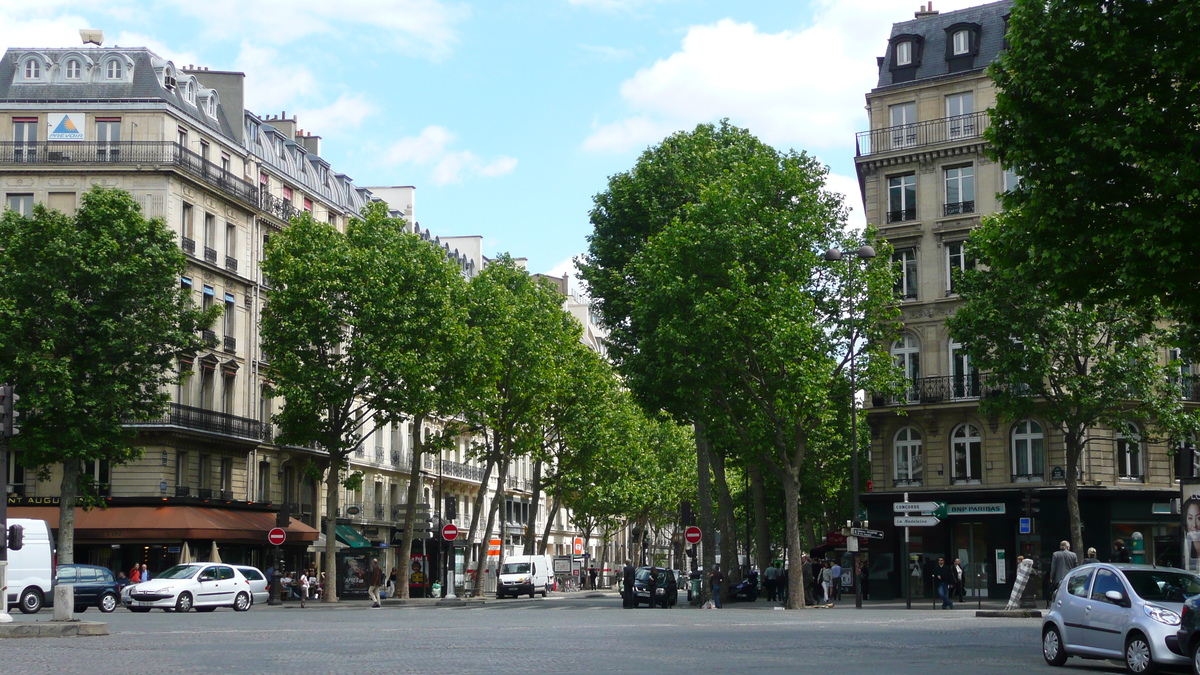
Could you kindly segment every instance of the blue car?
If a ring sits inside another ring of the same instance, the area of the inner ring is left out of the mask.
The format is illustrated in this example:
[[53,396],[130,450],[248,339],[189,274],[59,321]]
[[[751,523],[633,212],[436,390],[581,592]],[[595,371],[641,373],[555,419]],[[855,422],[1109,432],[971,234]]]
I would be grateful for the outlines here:
[[57,567],[57,584],[73,585],[75,602],[74,613],[81,613],[94,606],[104,613],[111,613],[119,606],[120,589],[111,571],[103,567],[88,565],[68,564]]

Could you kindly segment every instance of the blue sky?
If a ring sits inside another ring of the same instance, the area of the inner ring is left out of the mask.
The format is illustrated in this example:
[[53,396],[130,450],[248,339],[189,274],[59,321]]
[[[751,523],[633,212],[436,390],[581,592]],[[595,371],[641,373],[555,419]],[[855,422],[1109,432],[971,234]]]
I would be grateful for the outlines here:
[[[529,259],[530,271],[562,273],[585,248],[592,195],[604,189],[608,176],[631,167],[641,152],[674,131],[727,117],[780,149],[806,150],[831,167],[831,188],[848,195],[852,224],[863,222],[853,167],[854,132],[867,127],[863,96],[876,82],[875,58],[883,53],[891,23],[909,19],[925,0],[497,0],[482,2],[443,0],[157,0],[44,0],[35,4],[0,0],[0,48],[78,46],[80,27],[104,30],[107,45],[148,46],[180,67],[192,64],[247,73],[246,107],[261,115],[296,114],[300,128],[323,137],[322,155],[359,185],[416,185],[416,220],[439,235],[483,235],[488,256],[504,252]],[[981,4],[983,0],[934,0],[940,11]]]

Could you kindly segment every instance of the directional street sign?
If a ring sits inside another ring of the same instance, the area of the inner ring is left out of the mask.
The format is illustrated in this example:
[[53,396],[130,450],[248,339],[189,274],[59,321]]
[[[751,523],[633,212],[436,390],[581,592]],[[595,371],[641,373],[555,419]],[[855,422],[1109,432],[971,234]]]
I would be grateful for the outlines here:
[[898,502],[893,504],[893,509],[895,513],[930,514],[941,518],[946,516],[947,505],[943,502]]
[[850,528],[850,536],[872,539],[877,539],[881,540],[885,537],[883,531],[870,529],[858,528]]
[[938,518],[934,516],[902,516],[898,515],[894,517],[894,525],[897,527],[906,527],[929,526],[935,525],[940,522]]

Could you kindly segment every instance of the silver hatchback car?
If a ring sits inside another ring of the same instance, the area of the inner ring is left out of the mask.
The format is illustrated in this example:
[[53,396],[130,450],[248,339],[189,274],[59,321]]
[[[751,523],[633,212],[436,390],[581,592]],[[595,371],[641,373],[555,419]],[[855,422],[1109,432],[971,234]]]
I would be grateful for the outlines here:
[[1061,667],[1069,656],[1093,659],[1111,659],[1123,661],[1127,669],[1134,673],[1152,673],[1161,665],[1188,665],[1191,657],[1184,655],[1176,637],[1183,603],[1189,596],[1200,594],[1200,577],[1181,569],[1122,563],[1093,563],[1071,569],[1054,595],[1052,608],[1044,620],[1042,630],[1043,656],[1048,664]]

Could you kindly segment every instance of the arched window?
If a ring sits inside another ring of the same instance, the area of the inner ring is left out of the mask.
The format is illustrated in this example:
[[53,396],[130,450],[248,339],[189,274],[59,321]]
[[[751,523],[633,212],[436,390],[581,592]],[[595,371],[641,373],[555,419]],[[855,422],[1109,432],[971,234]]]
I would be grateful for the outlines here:
[[110,80],[119,80],[123,78],[123,70],[122,65],[119,59],[114,58],[109,60],[106,67],[106,78]]
[[195,102],[195,84],[193,80],[188,80],[185,85],[184,90],[184,97],[187,102],[194,104]]
[[920,434],[916,428],[906,427],[897,432],[894,439],[895,477],[896,485],[918,485],[922,484],[923,470],[922,443]]
[[24,77],[28,80],[35,80],[40,78],[41,70],[41,65],[39,61],[35,59],[31,59],[25,63],[25,70]]
[[1127,430],[1118,430],[1116,438],[1116,449],[1119,479],[1127,481],[1142,481],[1144,477],[1144,462],[1140,432],[1136,425],[1130,424]]
[[73,58],[66,61],[65,76],[67,80],[77,80],[81,78],[81,65],[79,60]]
[[1039,424],[1031,419],[1018,422],[1013,428],[1011,442],[1013,474],[1013,482],[1019,482],[1040,481],[1044,480],[1044,436],[1043,431]]
[[953,482],[957,484],[977,484],[982,482],[982,440],[978,429],[970,424],[962,424],[955,428],[952,439]]

